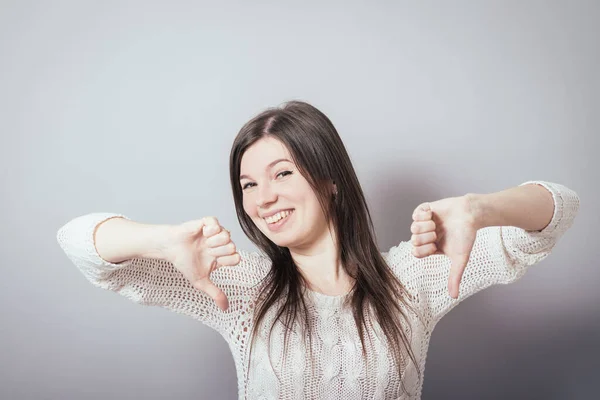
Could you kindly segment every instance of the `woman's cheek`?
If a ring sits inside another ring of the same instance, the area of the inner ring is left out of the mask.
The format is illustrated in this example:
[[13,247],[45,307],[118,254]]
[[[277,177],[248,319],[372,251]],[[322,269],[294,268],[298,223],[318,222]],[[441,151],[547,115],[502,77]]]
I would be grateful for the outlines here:
[[243,202],[243,207],[245,212],[248,216],[252,218],[256,217],[256,210],[251,208],[249,203],[246,197],[244,197]]

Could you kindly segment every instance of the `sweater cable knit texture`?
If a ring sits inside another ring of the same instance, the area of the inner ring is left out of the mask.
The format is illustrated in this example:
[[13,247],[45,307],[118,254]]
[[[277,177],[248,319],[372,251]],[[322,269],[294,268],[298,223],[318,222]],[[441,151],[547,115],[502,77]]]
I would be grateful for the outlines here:
[[[116,292],[141,305],[160,306],[191,317],[218,331],[229,345],[236,366],[239,399],[420,399],[423,383],[411,361],[401,372],[408,393],[402,393],[400,377],[394,367],[393,360],[380,327],[376,323],[366,333],[367,358],[363,359],[361,341],[350,310],[343,305],[345,296],[329,296],[308,290],[309,310],[314,328],[312,341],[314,360],[314,374],[303,339],[295,330],[289,337],[287,356],[283,358],[283,328],[279,322],[272,332],[269,355],[266,337],[274,317],[273,311],[268,313],[256,339],[249,365],[249,348],[255,300],[262,280],[271,268],[271,260],[260,253],[239,250],[241,261],[238,265],[221,267],[211,273],[211,279],[228,297],[230,306],[227,311],[220,310],[209,296],[193,287],[171,263],[155,259],[131,259],[115,265],[104,260],[96,252],[93,236],[96,227],[108,218],[125,215],[114,213],[92,213],[72,219],[58,230],[57,240],[68,257],[94,286]],[[553,197],[555,207],[551,223],[540,232],[531,232],[515,227],[488,227],[479,230],[469,261],[461,282],[458,299],[451,299],[447,290],[450,261],[445,255],[434,255],[424,258],[416,258],[411,254],[412,246],[409,242],[401,242],[382,254],[391,269],[414,297],[414,305],[421,316],[421,322],[412,313],[407,313],[411,326],[409,338],[420,368],[424,372],[428,346],[434,326],[444,315],[466,298],[494,284],[508,284],[521,278],[529,267],[547,257],[559,239],[571,226],[579,208],[579,197],[575,192],[559,184],[542,181],[529,181],[522,184],[538,184],[549,190]]]

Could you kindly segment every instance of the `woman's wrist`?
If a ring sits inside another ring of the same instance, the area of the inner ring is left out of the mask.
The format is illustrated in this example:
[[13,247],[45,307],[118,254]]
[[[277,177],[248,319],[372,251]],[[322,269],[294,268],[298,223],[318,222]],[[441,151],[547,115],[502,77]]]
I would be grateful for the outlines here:
[[468,203],[470,211],[473,216],[473,220],[475,221],[475,226],[478,230],[487,227],[489,218],[488,219],[486,214],[490,211],[486,210],[485,197],[487,195],[473,193],[469,193],[464,196]]
[[145,251],[139,256],[142,258],[148,258],[164,260],[167,260],[164,250],[173,232],[174,226],[165,224],[163,225],[147,225],[147,240],[148,246],[145,247]]
[[464,196],[469,200],[477,229],[494,226],[515,226],[530,231],[542,231],[552,219],[554,207],[552,195],[548,190],[539,185],[532,184],[519,186],[488,194],[478,194],[470,193]]

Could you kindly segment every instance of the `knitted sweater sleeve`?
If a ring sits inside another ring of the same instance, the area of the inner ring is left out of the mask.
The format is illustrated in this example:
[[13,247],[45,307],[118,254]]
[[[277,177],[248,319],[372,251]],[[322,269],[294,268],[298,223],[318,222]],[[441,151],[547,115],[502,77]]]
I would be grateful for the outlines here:
[[57,233],[58,243],[68,257],[89,281],[95,286],[118,293],[138,304],[152,306],[160,306],[196,319],[219,332],[229,342],[233,335],[247,327],[250,309],[256,294],[256,289],[262,278],[268,272],[270,261],[265,257],[255,252],[238,251],[242,260],[238,265],[220,267],[212,272],[210,278],[228,296],[229,306],[228,311],[222,311],[208,295],[192,286],[190,282],[169,262],[163,260],[134,258],[117,264],[110,263],[100,257],[95,247],[93,236],[95,229],[101,222],[116,216],[128,218],[124,215],[109,213],[91,213],[73,219],[60,228]]
[[457,299],[450,298],[448,291],[448,282],[451,263],[446,255],[433,255],[423,258],[417,258],[412,255],[412,245],[408,242],[402,242],[385,253],[391,269],[409,291],[417,297],[417,304],[431,330],[442,317],[463,300],[480,291],[495,284],[509,284],[521,278],[525,273],[528,267],[541,261],[549,255],[559,239],[572,225],[579,208],[579,197],[575,192],[560,184],[542,181],[529,181],[519,185],[537,184],[546,188],[552,195],[554,202],[554,210],[551,222],[541,231],[529,231],[513,226],[501,226],[488,227],[478,230],[473,248],[459,287],[459,295]]

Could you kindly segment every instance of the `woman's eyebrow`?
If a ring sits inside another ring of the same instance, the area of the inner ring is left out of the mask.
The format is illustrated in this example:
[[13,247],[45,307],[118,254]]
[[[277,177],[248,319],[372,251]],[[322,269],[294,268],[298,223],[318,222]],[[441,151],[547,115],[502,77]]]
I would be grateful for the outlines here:
[[[276,164],[283,161],[290,162],[291,162],[290,160],[283,158],[285,159],[279,159],[275,160],[268,165],[265,169],[267,170],[271,168]],[[239,179],[241,180],[245,178],[248,179],[250,179],[251,178],[247,175],[241,175]]]

